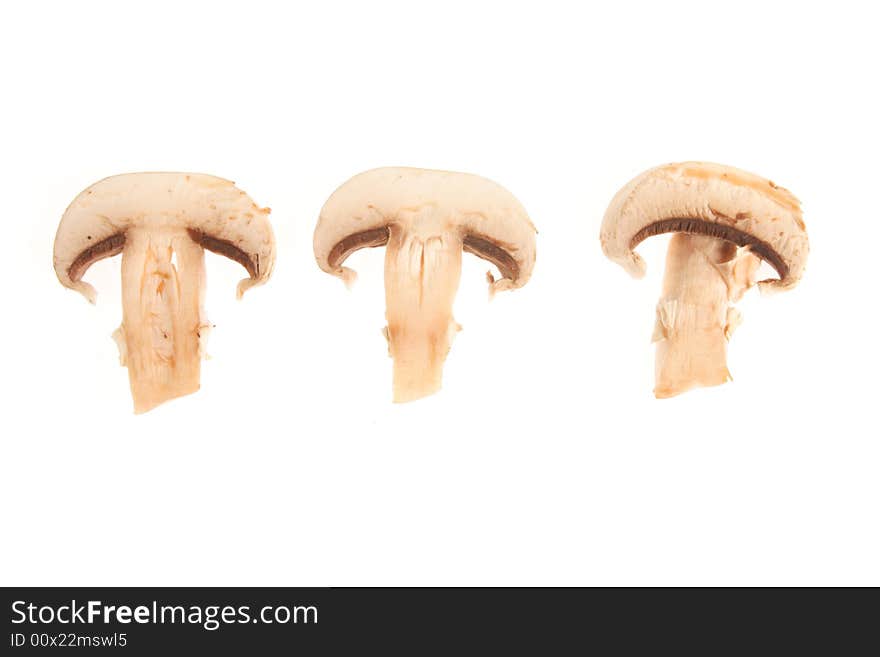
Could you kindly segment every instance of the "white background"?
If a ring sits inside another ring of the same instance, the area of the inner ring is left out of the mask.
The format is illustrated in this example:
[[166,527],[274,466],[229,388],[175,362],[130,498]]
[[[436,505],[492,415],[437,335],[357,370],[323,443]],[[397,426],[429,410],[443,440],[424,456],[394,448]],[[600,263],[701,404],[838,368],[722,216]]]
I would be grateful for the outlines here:
[[[880,584],[877,259],[878,43],[870,3],[676,2],[585,3],[373,2],[365,3],[72,2],[4,4],[0,26],[4,254],[0,582],[10,585]],[[111,335],[121,319],[119,258],[98,263],[85,277],[100,290],[96,307],[59,285],[52,268],[53,233],[66,206],[83,188],[110,174],[145,170],[197,171],[229,177],[271,212],[280,254],[272,281],[236,302],[233,287],[245,272],[230,261],[208,253],[207,317],[215,323],[200,392],[136,417]],[[801,197],[813,251],[799,288],[770,298],[752,290],[739,306],[746,320],[729,345],[732,383],[660,402],[653,398],[653,324],[666,244],[664,236],[642,244],[649,276],[638,282],[603,257],[597,236],[604,209],[619,187],[651,165],[698,158],[735,165],[771,178]],[[455,317],[465,327],[452,346],[441,394],[406,406],[390,403],[391,364],[383,337],[382,250],[360,252],[349,261],[361,276],[353,291],[316,268],[310,240],[319,209],[336,186],[360,171],[387,164],[475,172],[500,182],[522,201],[540,231],[535,275],[525,288],[487,300],[484,263],[466,255]]]

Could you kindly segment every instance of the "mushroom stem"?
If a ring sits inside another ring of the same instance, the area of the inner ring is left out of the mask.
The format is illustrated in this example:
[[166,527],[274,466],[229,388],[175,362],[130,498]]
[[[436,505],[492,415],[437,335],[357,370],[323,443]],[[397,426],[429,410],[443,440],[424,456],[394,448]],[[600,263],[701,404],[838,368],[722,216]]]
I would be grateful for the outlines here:
[[392,226],[385,259],[386,316],[388,323],[386,334],[389,345],[389,352],[394,361],[393,378],[394,402],[412,401],[437,392],[441,387],[443,365],[458,327],[453,318],[452,309],[461,274],[462,241],[458,236],[446,233],[432,235],[410,234],[400,228]]
[[656,344],[655,385],[654,393],[657,398],[671,397],[698,386],[716,386],[731,379],[726,363],[727,342],[740,317],[732,305],[753,283],[761,260],[744,250],[740,254],[735,244],[711,237],[678,233],[671,237],[667,257],[662,296],[658,304],[654,336]]
[[200,366],[203,342],[208,328],[203,320],[204,254],[202,247],[193,242],[185,230],[168,228],[159,230],[128,230],[122,257],[122,279],[123,322],[116,336],[120,349],[120,362],[128,368],[135,413],[145,412],[168,400],[196,392],[199,388]]

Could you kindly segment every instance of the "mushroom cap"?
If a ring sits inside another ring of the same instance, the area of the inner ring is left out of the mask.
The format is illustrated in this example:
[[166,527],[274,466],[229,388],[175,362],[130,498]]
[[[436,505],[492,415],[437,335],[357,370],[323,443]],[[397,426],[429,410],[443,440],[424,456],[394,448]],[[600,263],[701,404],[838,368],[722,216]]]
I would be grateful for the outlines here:
[[728,166],[703,162],[671,163],[646,171],[631,181],[616,194],[605,213],[600,238],[604,254],[636,277],[642,277],[646,271],[645,261],[633,250],[644,238],[661,233],[682,232],[707,235],[729,241],[747,249],[775,268],[780,278],[758,282],[763,290],[782,290],[792,288],[802,276],[809,250],[809,245],[798,199],[787,190],[759,176]]
[[78,195],[64,213],[56,234],[54,249],[54,267],[59,280],[64,286],[79,291],[93,304],[96,296],[94,288],[80,279],[95,261],[120,253],[124,248],[126,232],[131,229],[187,230],[191,238],[205,248],[236,260],[248,271],[249,277],[238,284],[238,296],[251,287],[264,283],[270,276],[275,260],[275,241],[268,217],[270,209],[258,207],[246,193],[236,188],[233,182],[206,174],[150,172],[116,175],[97,182]]
[[462,238],[464,250],[490,261],[498,267],[503,277],[492,284],[493,291],[521,287],[529,280],[535,261],[535,228],[522,205],[511,193],[493,181],[472,174],[403,167],[387,167],[366,171],[348,180],[331,195],[323,207],[314,234],[314,254],[321,269],[351,282],[356,274],[341,265],[349,255],[360,248],[382,246],[389,240],[389,226],[411,222],[428,221],[425,216],[442,217]]

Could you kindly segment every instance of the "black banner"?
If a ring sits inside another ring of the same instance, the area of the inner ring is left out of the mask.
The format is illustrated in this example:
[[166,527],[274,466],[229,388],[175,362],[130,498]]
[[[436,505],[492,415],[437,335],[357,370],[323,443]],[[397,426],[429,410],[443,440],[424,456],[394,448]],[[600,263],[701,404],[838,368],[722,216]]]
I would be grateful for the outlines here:
[[835,654],[855,654],[845,648],[878,644],[867,632],[876,621],[877,597],[874,590],[738,589],[494,589],[122,588],[3,588],[4,655],[52,651],[116,652],[129,655],[218,651],[235,654],[394,654],[417,654],[442,648],[456,653],[495,652],[502,648],[541,654],[581,654],[602,646],[602,653],[630,654],[639,649],[686,651],[710,654],[725,649],[754,652],[788,652],[797,644]]

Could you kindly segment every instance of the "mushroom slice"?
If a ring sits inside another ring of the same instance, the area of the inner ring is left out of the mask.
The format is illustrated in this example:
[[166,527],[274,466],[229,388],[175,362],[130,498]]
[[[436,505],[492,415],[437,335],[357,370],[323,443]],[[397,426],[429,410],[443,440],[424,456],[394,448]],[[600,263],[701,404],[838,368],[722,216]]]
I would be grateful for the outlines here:
[[460,278],[463,250],[494,263],[502,276],[497,281],[489,275],[490,293],[523,286],[530,277],[535,261],[535,229],[522,206],[508,191],[492,181],[470,174],[410,168],[389,168],[375,169],[359,174],[338,188],[324,204],[314,235],[314,252],[320,268],[351,283],[356,274],[342,265],[349,255],[360,248],[386,246],[385,269],[386,313],[388,324],[385,332],[393,362],[393,389],[395,402],[415,400],[440,390],[443,364],[459,326],[453,320],[452,309]]
[[267,208],[260,208],[230,181],[203,174],[171,173],[137,173],[109,177],[87,188],[69,206],[59,224],[54,247],[54,267],[61,284],[82,293],[93,304],[96,297],[95,289],[81,278],[95,261],[122,253],[123,323],[114,335],[119,346],[121,364],[128,366],[135,413],[145,412],[168,400],[194,392],[199,389],[200,361],[209,325],[203,316],[204,250],[212,251],[242,263],[249,276],[238,284],[238,298],[250,287],[264,283],[270,276],[275,260],[275,245]]
[[673,396],[698,386],[718,385],[731,379],[726,363],[726,342],[739,321],[739,314],[732,306],[755,282],[760,261],[766,261],[778,273],[778,278],[757,282],[762,291],[793,289],[802,275],[810,248],[798,200],[789,191],[751,173],[723,165],[699,162],[685,162],[657,167],[638,176],[620,190],[610,204],[603,221],[600,238],[604,254],[639,279],[645,272],[645,263],[634,249],[644,238],[663,233],[673,233],[668,251],[662,296],[658,305],[654,339],[657,343],[655,396],[661,398]]

